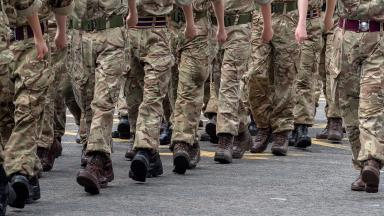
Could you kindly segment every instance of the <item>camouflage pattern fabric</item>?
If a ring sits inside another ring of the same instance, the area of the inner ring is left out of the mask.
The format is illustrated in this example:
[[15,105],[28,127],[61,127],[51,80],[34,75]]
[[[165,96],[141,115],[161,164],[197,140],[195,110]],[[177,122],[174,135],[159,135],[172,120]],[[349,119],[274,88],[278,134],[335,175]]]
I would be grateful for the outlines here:
[[295,104],[294,97],[294,82],[298,64],[299,50],[294,38],[294,31],[298,18],[297,11],[293,11],[286,14],[272,14],[272,26],[274,31],[274,35],[271,42],[267,44],[262,43],[261,36],[263,25],[262,15],[255,13],[253,19],[252,52],[252,63],[248,72],[249,80],[249,100],[252,113],[256,123],[259,128],[272,128],[273,133],[275,133],[292,130],[294,121],[293,110]]

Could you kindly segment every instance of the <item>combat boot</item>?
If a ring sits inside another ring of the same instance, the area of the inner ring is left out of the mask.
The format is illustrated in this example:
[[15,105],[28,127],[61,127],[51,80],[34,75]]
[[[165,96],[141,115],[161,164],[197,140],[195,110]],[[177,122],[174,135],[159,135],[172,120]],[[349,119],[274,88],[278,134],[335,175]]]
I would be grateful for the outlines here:
[[136,181],[143,182],[145,182],[147,177],[156,177],[162,174],[163,174],[163,169],[162,164],[159,153],[158,152],[154,153],[150,152],[152,151],[148,149],[139,149],[135,155],[130,166],[129,177]]
[[6,210],[8,203],[13,203],[16,197],[14,192],[12,188],[9,186],[8,182],[7,177],[4,170],[2,165],[0,165],[0,214],[1,216],[5,216]]
[[190,150],[190,161],[188,169],[192,169],[196,168],[196,167],[199,162],[201,158],[200,151],[200,147],[198,142],[194,143],[194,144]]
[[311,137],[308,136],[308,125],[303,124],[299,124],[297,125],[296,126],[296,133],[297,133],[296,137],[297,137],[295,141],[295,147],[301,148],[305,148],[311,145]]
[[160,145],[169,145],[171,141],[172,135],[172,129],[170,124],[168,123],[166,123],[166,124],[160,135],[159,140],[160,138]]
[[330,118],[329,121],[329,123],[328,140],[335,142],[340,142],[343,138],[343,134],[342,119],[340,118]]
[[[114,173],[113,168],[112,161],[110,157],[106,157],[105,159],[104,166],[104,175],[107,182],[112,182],[114,179]],[[102,186],[103,186],[107,184],[102,184]]]
[[81,144],[80,130],[81,129],[78,129],[75,137],[75,140],[77,144]]
[[233,145],[234,140],[234,136],[231,134],[225,133],[223,133],[218,135],[218,144],[219,144],[218,148],[215,153],[214,160],[220,163],[225,164],[232,163]]
[[83,147],[81,152],[81,156],[80,160],[81,159],[80,163],[81,167],[84,167],[82,168],[86,167],[87,163],[86,147],[86,145],[83,145]]
[[54,154],[55,158],[57,158],[61,156],[62,154],[62,150],[63,150],[61,141],[61,137],[56,137],[55,139],[54,137],[53,150],[51,146],[52,154]]
[[200,136],[200,141],[211,141],[210,136],[205,132],[203,132]]
[[39,181],[37,176],[35,176],[29,179],[29,187],[30,185],[29,192],[30,192],[29,197],[26,201],[26,204],[30,204],[37,200],[39,200],[41,197]]
[[297,138],[297,129],[296,125],[294,129],[290,134],[288,140],[288,145],[291,146],[295,146],[295,145]]
[[39,158],[44,172],[47,172],[52,170],[54,164],[55,158],[54,152],[53,152],[52,148],[54,148],[53,144],[51,147],[51,149],[44,148],[42,147],[38,147],[37,150],[37,154]]
[[173,172],[174,172],[178,174],[185,174],[186,171],[190,164],[191,158],[190,154],[191,150],[192,147],[187,143],[182,142],[178,142],[174,144],[173,151],[173,162],[174,168]]
[[100,192],[100,188],[108,186],[107,185],[108,180],[105,175],[105,165],[108,160],[108,156],[105,153],[101,152],[92,152],[87,154],[88,158],[88,161],[86,166],[85,169],[79,171],[76,179],[78,184],[84,187],[85,191],[91,194],[99,194]]
[[252,136],[256,136],[257,134],[257,126],[254,120],[252,114],[251,117],[251,122],[248,126],[248,129],[251,135]]
[[17,173],[13,174],[10,178],[10,184],[16,196],[16,197],[13,202],[8,203],[10,206],[16,208],[24,208],[26,203],[30,196],[30,190],[31,186],[30,186],[28,178],[24,175]]
[[246,151],[249,150],[251,143],[251,136],[249,131],[247,130],[243,131],[245,132],[240,133],[236,136],[234,137],[233,148],[233,155],[232,155],[234,159],[241,159]]
[[126,116],[122,117],[121,117],[117,126],[117,132],[119,133],[119,137],[117,138],[124,139],[130,139],[131,132],[130,131],[130,126],[128,117],[124,117]]
[[382,166],[380,162],[378,160],[374,159],[368,159],[364,164],[364,166],[362,172],[362,179],[366,184],[366,186],[365,191],[369,193],[377,193],[378,191],[379,184],[380,178],[380,170]]
[[329,121],[328,119],[326,127],[319,133],[316,134],[316,139],[328,139],[329,129]]
[[252,147],[251,145],[250,152],[253,153],[261,153],[265,151],[268,145],[269,139],[271,135],[271,129],[269,128],[258,128],[258,132],[256,136],[252,142]]
[[286,156],[288,149],[288,136],[290,132],[288,131],[282,131],[284,132],[273,133],[273,141],[271,149],[273,155],[274,154],[276,156]]
[[204,127],[204,122],[201,120],[199,120],[199,128]]
[[358,177],[351,185],[351,190],[354,191],[365,191],[366,184],[365,183],[362,179],[361,171]]
[[217,115],[212,115],[209,119],[205,127],[206,134],[207,133],[210,137],[210,142],[213,143],[217,144],[218,142],[218,138],[216,132],[216,123]]
[[128,140],[127,149],[127,150],[125,154],[125,158],[129,160],[132,160],[136,153],[133,147],[134,143],[134,139],[129,141]]

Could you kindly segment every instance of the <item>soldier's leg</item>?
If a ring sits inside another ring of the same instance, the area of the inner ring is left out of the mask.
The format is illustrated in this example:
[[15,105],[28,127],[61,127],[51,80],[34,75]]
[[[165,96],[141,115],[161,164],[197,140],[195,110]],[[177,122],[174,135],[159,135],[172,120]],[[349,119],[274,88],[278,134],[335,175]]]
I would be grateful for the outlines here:
[[[186,169],[194,167],[197,165],[199,156],[198,143],[196,143],[197,137],[197,133],[201,111],[203,105],[204,87],[209,74],[207,70],[208,59],[206,46],[200,44],[206,44],[207,42],[206,36],[197,36],[196,38],[181,45],[182,46],[188,47],[188,49],[182,52],[179,65],[179,81],[177,91],[177,97],[174,112],[174,120],[172,142],[172,147],[174,154],[174,160],[175,172],[181,174],[185,173]],[[188,149],[187,155],[183,149]]]
[[272,47],[268,44],[262,44],[261,35],[263,24],[261,15],[255,14],[253,18],[252,45],[251,59],[247,75],[249,78],[248,92],[250,109],[258,129],[258,132],[252,143],[251,152],[256,153],[264,152],[267,147],[269,138],[271,133],[270,119],[270,115],[273,108],[272,105],[272,79],[273,75],[272,58]]
[[125,85],[124,91],[125,97],[127,102],[125,103],[129,104],[128,108],[129,122],[131,126],[131,134],[132,139],[128,141],[127,151],[124,157],[130,160],[135,156],[135,152],[133,148],[133,144],[135,139],[136,125],[139,107],[143,99],[144,73],[143,69],[140,64],[139,60],[133,56],[129,59],[130,63],[131,69],[127,76],[127,79]]
[[298,67],[298,71],[295,82],[296,98],[296,103],[293,111],[295,128],[292,133],[293,143],[296,147],[304,148],[311,145],[311,139],[308,134],[308,127],[313,126],[316,106],[316,97],[315,93],[319,82],[318,77],[321,50],[323,46],[322,30],[320,17],[315,19],[307,20],[308,38],[303,43],[300,48],[300,54]]
[[45,97],[48,93],[48,90],[53,80],[52,70],[48,69],[48,56],[43,60],[40,61],[36,60],[36,53],[34,46],[33,39],[23,40],[25,41],[14,42],[11,48],[17,57],[15,60],[15,68],[12,75],[15,79],[15,96],[14,100],[15,108],[15,126],[5,148],[5,158],[4,165],[7,175],[20,174],[26,175],[30,177],[36,176],[39,169],[38,164],[38,159],[36,154],[38,135],[38,125],[42,125],[42,115],[44,107]]
[[232,159],[232,149],[229,150],[226,146],[232,148],[234,136],[239,136],[239,128],[241,125],[244,132],[245,123],[240,121],[239,115],[245,115],[245,113],[240,113],[241,109],[241,104],[240,81],[242,77],[247,70],[248,66],[248,62],[250,55],[250,35],[251,37],[250,25],[238,25],[229,28],[227,42],[223,44],[224,53],[221,70],[221,75],[218,102],[217,127],[217,133],[219,140],[219,147],[215,155],[215,160],[224,163],[230,163]]
[[[120,83],[122,83],[119,90],[119,95],[118,100],[116,105],[118,114],[119,122],[117,126],[117,130],[112,132],[112,138],[129,139],[131,136],[131,130],[128,117],[128,107],[124,93],[125,84],[126,80],[125,79]],[[126,74],[123,74],[124,78],[126,77]]]

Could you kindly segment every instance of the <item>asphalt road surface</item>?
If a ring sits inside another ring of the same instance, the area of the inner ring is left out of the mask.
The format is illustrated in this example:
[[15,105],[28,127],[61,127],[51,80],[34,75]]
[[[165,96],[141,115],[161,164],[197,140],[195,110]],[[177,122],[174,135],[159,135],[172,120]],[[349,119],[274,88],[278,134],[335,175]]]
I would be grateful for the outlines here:
[[[40,181],[42,198],[35,203],[21,210],[8,208],[8,215],[42,215],[46,216],[55,215],[98,215],[102,216],[115,215],[162,215],[166,216],[175,215],[234,215],[239,216],[246,215],[277,216],[290,215],[294,216],[333,215],[361,216],[384,215],[384,187],[382,183],[378,194],[368,194],[364,192],[350,192],[350,183],[355,180],[359,172],[352,168],[350,147],[348,141],[344,140],[342,144],[335,144],[322,140],[313,139],[313,145],[305,150],[300,150],[290,146],[288,157],[276,157],[271,155],[269,148],[264,154],[251,154],[247,152],[243,160],[234,160],[234,164],[226,165],[216,164],[213,160],[215,148],[213,144],[206,142],[201,143],[202,151],[202,160],[196,169],[188,171],[185,175],[177,175],[172,172],[172,155],[166,146],[161,148],[161,156],[164,167],[164,173],[161,177],[149,179],[143,184],[139,184],[128,178],[130,162],[124,159],[126,144],[124,140],[115,139],[112,158],[115,174],[115,180],[109,184],[108,188],[102,189],[101,194],[93,196],[86,193],[75,181],[76,174],[80,167],[80,158],[81,146],[76,144],[74,140],[77,128],[73,122],[73,118],[68,114],[67,132],[63,140],[63,155],[56,162],[52,171],[44,174]],[[317,111],[316,124],[310,131],[312,137],[325,126],[324,101],[322,100]]]

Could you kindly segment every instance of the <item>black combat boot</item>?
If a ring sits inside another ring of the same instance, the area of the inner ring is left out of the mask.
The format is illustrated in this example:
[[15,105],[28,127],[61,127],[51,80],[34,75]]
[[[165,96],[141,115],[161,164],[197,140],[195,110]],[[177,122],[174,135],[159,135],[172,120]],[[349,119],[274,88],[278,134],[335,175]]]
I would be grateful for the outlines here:
[[128,139],[132,138],[130,136],[131,134],[130,129],[129,118],[125,116],[121,117],[117,126],[117,131],[119,134],[119,138],[122,139]]
[[216,123],[217,115],[215,114],[210,116],[208,121],[205,127],[206,134],[207,133],[210,137],[210,142],[213,143],[217,144],[218,142],[218,138],[216,134]]
[[169,123],[165,123],[163,130],[162,130],[159,138],[160,140],[160,145],[169,145],[171,142],[172,135],[172,131],[171,124]]
[[28,179],[27,176],[17,173],[14,174],[10,176],[10,185],[15,193],[16,195],[16,199],[15,197],[14,201],[9,203],[10,206],[16,208],[24,208],[25,205],[30,197],[30,191],[31,187]]
[[300,148],[305,148],[311,145],[311,138],[312,137],[308,136],[308,125],[302,124],[297,124],[296,126],[295,124],[296,136],[295,145],[293,146]]
[[138,149],[131,163],[131,165],[129,173],[129,177],[136,181],[143,182],[145,182],[147,177],[156,177],[162,174],[163,174],[163,169],[162,164],[159,153],[158,152],[154,153],[150,152],[152,151],[148,149]]

